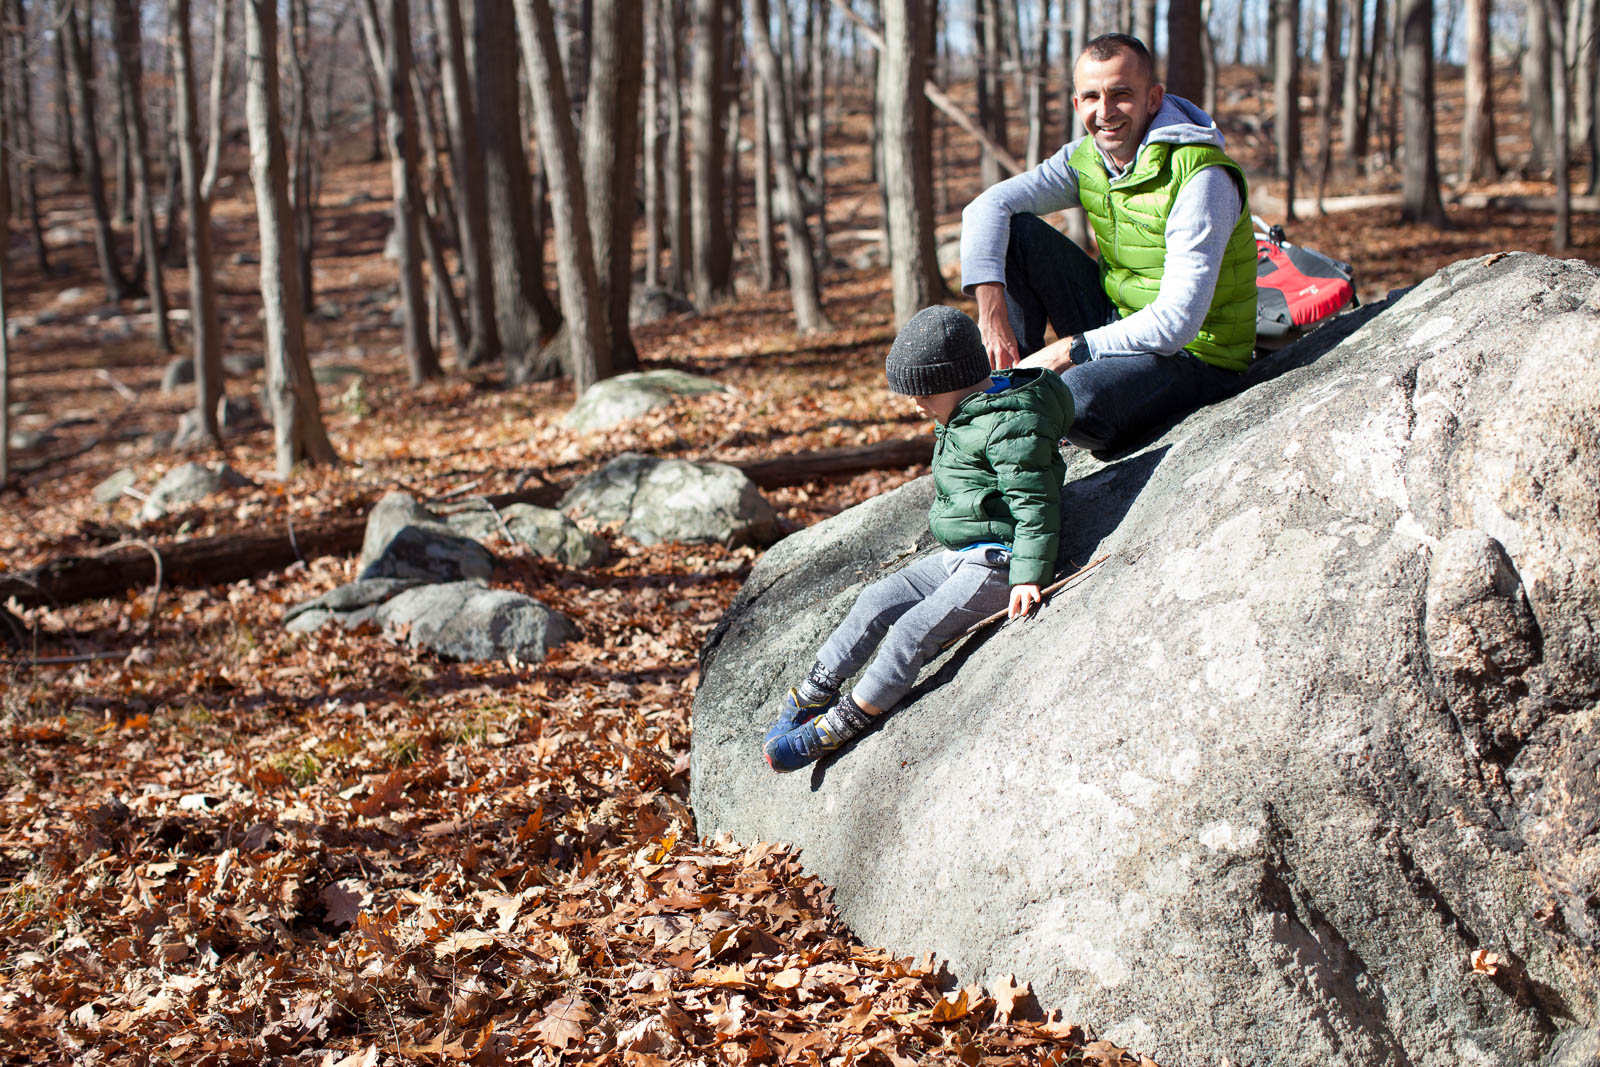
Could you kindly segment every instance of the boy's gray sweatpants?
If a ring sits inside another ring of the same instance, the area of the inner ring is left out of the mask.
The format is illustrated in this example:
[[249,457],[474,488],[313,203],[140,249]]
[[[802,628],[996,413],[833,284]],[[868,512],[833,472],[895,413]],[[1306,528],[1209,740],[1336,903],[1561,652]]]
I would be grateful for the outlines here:
[[976,622],[1009,606],[1009,550],[982,546],[959,551],[946,550],[917,561],[862,591],[847,617],[824,644],[816,658],[834,676],[848,679],[878,648],[878,654],[854,690],[857,700],[885,710],[895,706],[911,688],[921,667],[945,643]]

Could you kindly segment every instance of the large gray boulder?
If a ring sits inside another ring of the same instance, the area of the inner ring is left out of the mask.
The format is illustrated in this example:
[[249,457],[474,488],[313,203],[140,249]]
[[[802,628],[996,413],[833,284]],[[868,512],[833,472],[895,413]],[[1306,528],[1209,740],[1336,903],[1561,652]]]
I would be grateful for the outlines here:
[[860,937],[898,953],[936,952],[963,981],[1016,973],[1043,1003],[1165,1063],[1281,1065],[1594,1065],[1600,1045],[1600,833],[1600,271],[1518,253],[1455,264],[1383,310],[1328,327],[1268,362],[1283,373],[1181,422],[1138,452],[1104,466],[1073,451],[1064,498],[1064,568],[1105,560],[1056,594],[1038,617],[966,642],[928,670],[912,696],[874,731],[809,772],[775,776],[760,758],[761,733],[861,587],[927,543],[925,478],[789,538],[767,553],[707,645],[693,715],[692,796],[699,834],[794,842]]
[[362,551],[356,565],[360,579],[390,578],[445,582],[469,579],[487,579],[493,572],[496,560],[492,553],[476,541],[453,530],[407,493],[396,491],[385,494],[369,514]]
[[542,661],[551,647],[575,637],[579,630],[567,617],[516,591],[490,589],[475,580],[437,583],[411,579],[364,579],[337,587],[323,595],[291,607],[283,616],[287,631],[307,634],[333,622],[350,629],[368,621],[378,625],[389,638],[457,660],[476,661],[501,660],[512,654],[527,664]]
[[254,481],[225,464],[206,465],[196,462],[188,462],[170,469],[149,492],[139,516],[146,521],[153,521],[162,517],[181,504],[196,503],[226,489],[254,486]]
[[424,647],[452,659],[472,661],[500,660],[514,654],[521,661],[531,663],[542,661],[550,648],[578,636],[578,628],[565,616],[522,594],[507,590],[488,589],[472,581],[422,585],[401,592],[379,605],[373,618],[389,632],[403,635],[412,647]]
[[673,404],[678,398],[726,391],[725,387],[713,380],[674,370],[655,370],[623,374],[602,380],[586,389],[563,421],[568,428],[580,431],[589,431],[609,428],[658,408]]
[[399,593],[426,583],[420,579],[381,578],[360,580],[339,586],[325,594],[293,606],[284,615],[285,629],[293,633],[309,633],[330,622],[338,622],[348,630],[374,619],[378,608],[386,601]]
[[574,568],[592,567],[604,562],[610,553],[604,540],[585,531],[560,511],[527,504],[512,504],[497,510],[487,507],[460,511],[447,516],[444,521],[452,530],[481,542],[504,539],[508,533],[512,540],[527,545],[540,555]]
[[659,458],[625,452],[580,481],[561,499],[561,510],[578,512],[601,522],[621,522],[621,533],[647,545],[671,540],[687,543],[720,543],[731,546],[772,543],[780,533],[776,513],[746,474],[731,465]]

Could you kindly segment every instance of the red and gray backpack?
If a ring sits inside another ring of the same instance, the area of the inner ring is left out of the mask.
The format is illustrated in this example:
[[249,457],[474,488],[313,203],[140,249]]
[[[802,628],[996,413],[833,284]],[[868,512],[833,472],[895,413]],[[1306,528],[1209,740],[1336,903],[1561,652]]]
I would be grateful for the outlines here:
[[1257,350],[1270,351],[1284,347],[1346,307],[1359,307],[1350,265],[1288,241],[1280,224],[1269,227],[1260,217],[1251,216],[1256,226],[1258,303],[1257,322]]

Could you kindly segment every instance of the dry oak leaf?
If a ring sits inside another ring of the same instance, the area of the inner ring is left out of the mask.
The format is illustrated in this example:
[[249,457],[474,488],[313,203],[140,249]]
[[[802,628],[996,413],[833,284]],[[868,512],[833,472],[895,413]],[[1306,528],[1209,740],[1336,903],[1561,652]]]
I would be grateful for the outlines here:
[[543,1042],[559,1050],[565,1050],[568,1045],[581,1039],[585,1026],[593,1017],[586,1001],[579,997],[568,996],[557,1000],[546,1006],[545,1014],[534,1028]]
[[468,951],[488,946],[495,942],[495,936],[482,930],[471,930],[453,933],[435,945],[435,955],[439,959],[457,952]]
[[804,972],[798,968],[788,968],[778,973],[768,980],[767,984],[768,990],[790,990],[799,986],[804,977]]
[[931,1022],[945,1022],[957,1020],[967,1015],[969,1011],[969,999],[968,990],[963,989],[953,993],[947,994],[935,1003],[928,1016]]
[[1031,994],[1030,983],[1026,982],[1017,983],[1014,974],[1004,974],[997,982],[993,993],[996,1004],[997,1020],[1008,1023],[1019,1002],[1023,1001]]
[[352,925],[357,922],[364,900],[366,887],[359,883],[352,883],[357,890],[353,892],[340,882],[333,882],[323,888],[319,894],[319,899],[326,910],[327,920],[334,925]]
[[1495,953],[1482,949],[1478,949],[1471,953],[1470,958],[1471,968],[1474,973],[1490,976],[1496,975],[1506,962],[1505,958]]
[[335,1061],[332,1053],[327,1054],[323,1061],[324,1067],[376,1067],[380,1053],[379,1048],[375,1045],[369,1045],[364,1051],[353,1053]]

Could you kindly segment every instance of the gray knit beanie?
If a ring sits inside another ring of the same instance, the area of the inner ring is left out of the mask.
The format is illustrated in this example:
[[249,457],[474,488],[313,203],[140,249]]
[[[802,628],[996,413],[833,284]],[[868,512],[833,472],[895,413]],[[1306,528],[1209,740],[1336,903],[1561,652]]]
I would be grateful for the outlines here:
[[982,382],[990,373],[990,366],[979,328],[971,318],[957,309],[945,306],[931,306],[920,311],[910,319],[897,335],[886,358],[886,374],[891,391],[908,396],[927,396],[966,388]]

